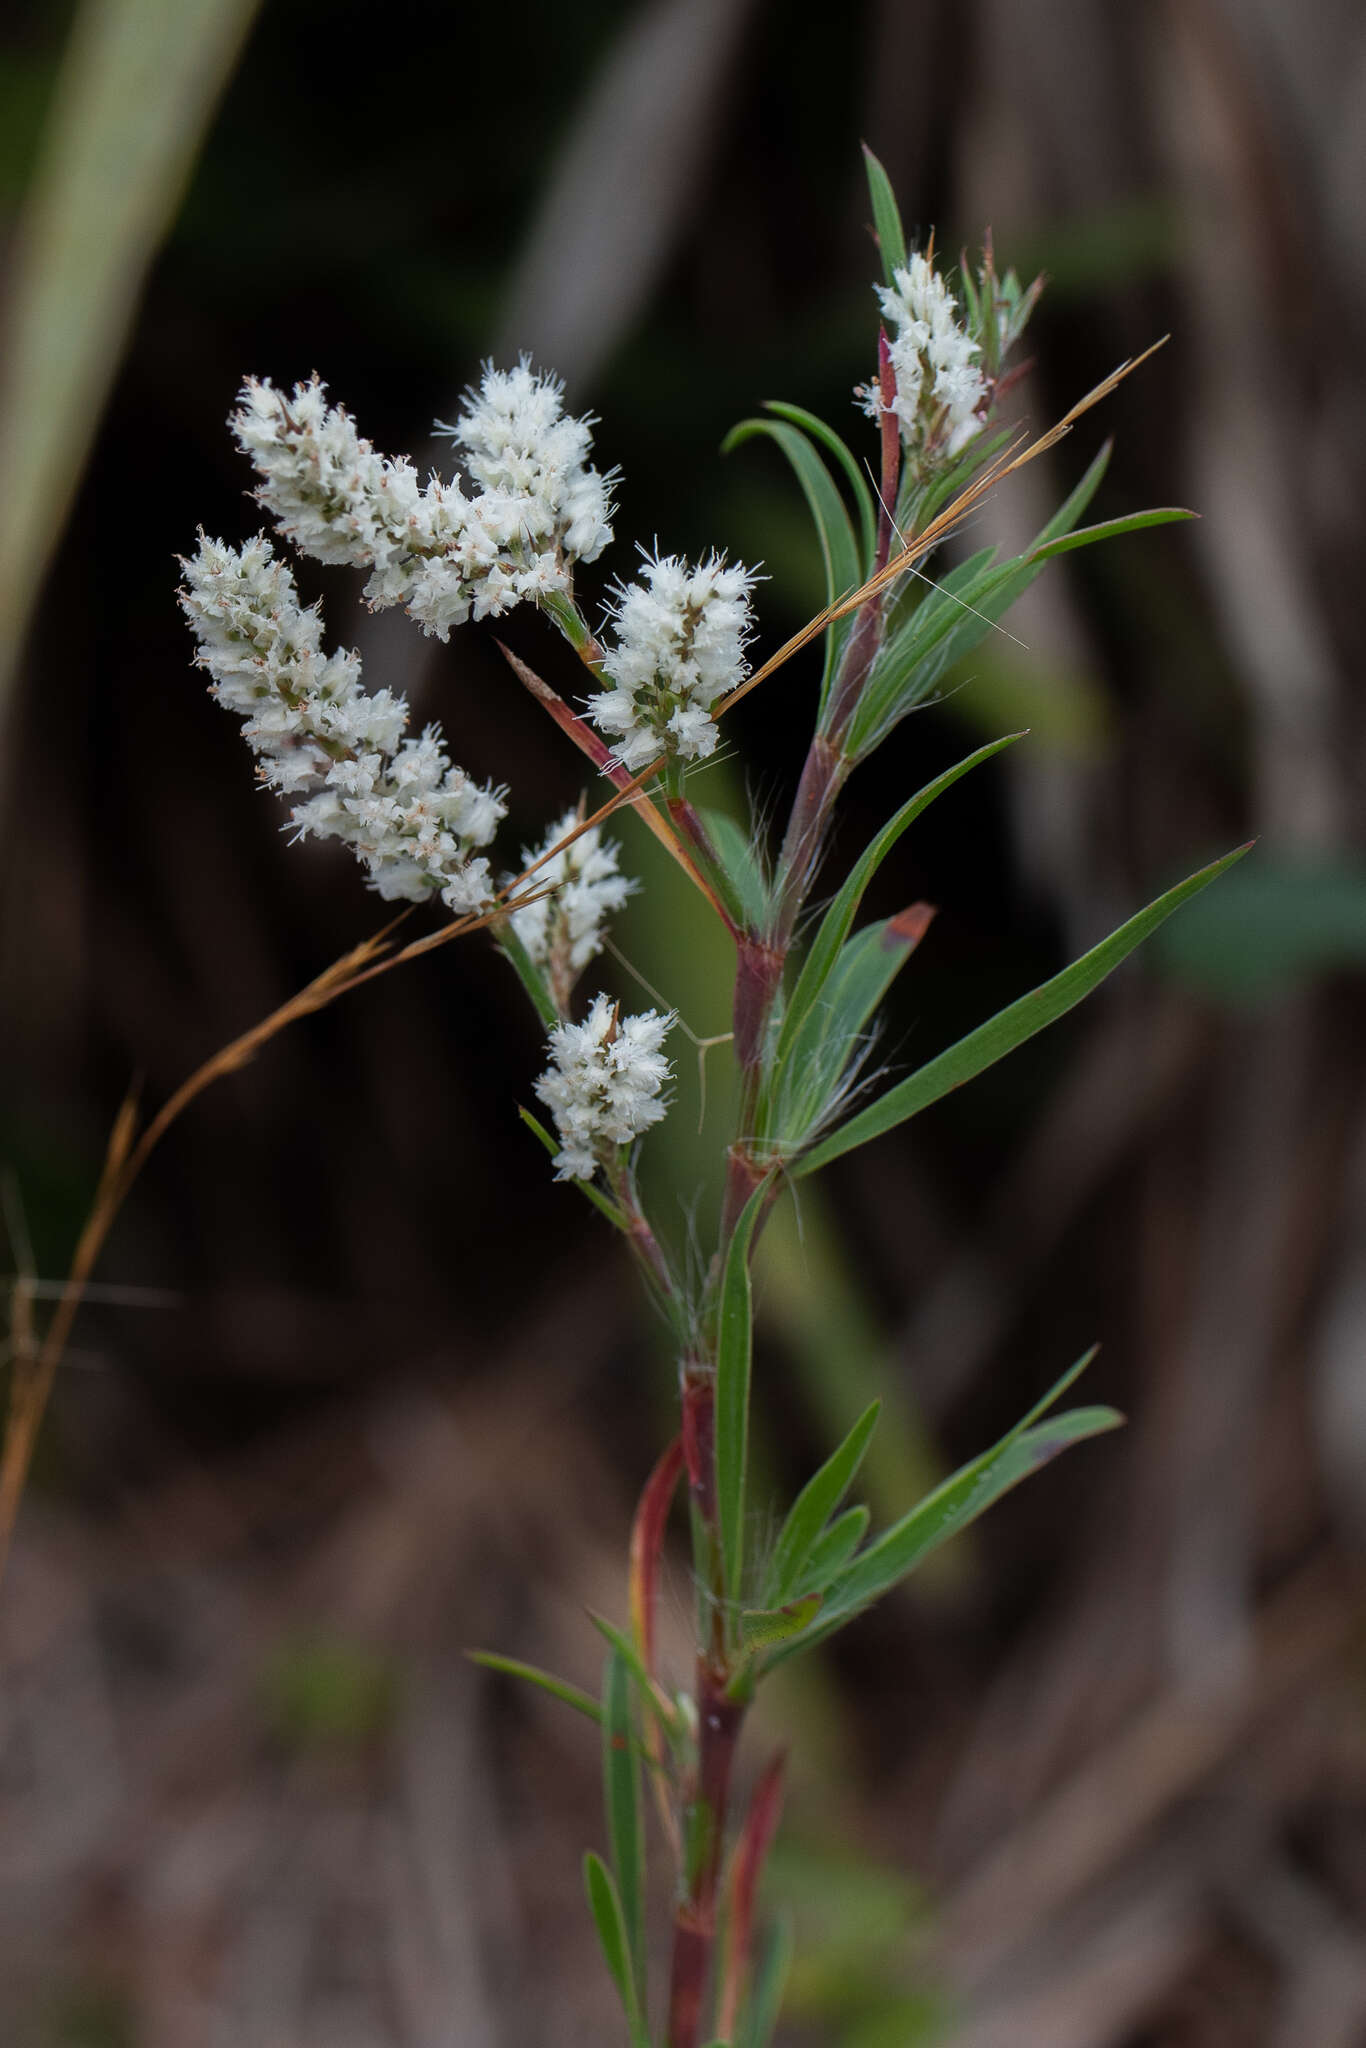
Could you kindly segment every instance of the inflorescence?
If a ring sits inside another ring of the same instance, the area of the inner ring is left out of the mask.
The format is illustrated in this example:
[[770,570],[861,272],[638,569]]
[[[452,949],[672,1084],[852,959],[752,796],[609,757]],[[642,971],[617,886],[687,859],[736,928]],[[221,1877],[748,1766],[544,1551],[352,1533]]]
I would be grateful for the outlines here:
[[750,601],[756,573],[714,554],[694,569],[674,555],[646,557],[639,582],[616,588],[611,614],[615,628],[614,643],[605,649],[604,674],[613,687],[589,700],[589,714],[602,731],[616,739],[615,755],[632,773],[665,752],[689,760],[705,758],[716,748],[718,733],[711,709],[749,673],[744,651],[753,629]]
[[609,1165],[620,1149],[663,1118],[668,1104],[660,1096],[673,1070],[660,1048],[675,1019],[674,1014],[651,1011],[622,1017],[610,996],[598,994],[584,1023],[563,1022],[552,1031],[549,1043],[552,1064],[536,1083],[536,1094],[552,1112],[561,1148],[555,1157],[556,1179],[592,1179],[600,1166]]
[[305,797],[290,813],[298,836],[337,837],[352,845],[382,897],[419,901],[435,893],[456,914],[481,909],[492,897],[488,860],[477,852],[490,843],[506,809],[502,791],[477,783],[449,759],[435,725],[416,740],[401,738],[409,716],[406,700],[388,691],[368,692],[360,685],[360,657],[352,651],[321,652],[321,611],[300,606],[292,574],[263,535],[236,549],[202,535],[197,555],[186,561],[181,599],[217,700],[246,720],[244,734],[256,754],[258,776],[271,788]]
[[509,924],[534,965],[544,970],[554,1003],[562,1014],[567,1011],[572,990],[585,965],[602,950],[606,917],[620,909],[638,885],[619,871],[619,844],[603,838],[600,827],[590,827],[567,845],[553,852],[581,821],[580,813],[571,809],[549,827],[539,849],[523,851],[524,869],[532,871],[532,886],[552,893],[542,894],[512,914]]
[[230,425],[261,479],[256,495],[299,551],[322,561],[370,568],[366,597],[373,607],[403,605],[424,630],[441,639],[469,617],[498,616],[523,599],[541,600],[569,591],[573,562],[594,560],[610,542],[611,480],[587,465],[592,422],[563,414],[560,381],[534,372],[525,358],[513,371],[485,370],[480,388],[465,395],[460,421],[446,430],[463,452],[474,492],[468,495],[461,479],[431,477],[424,487],[409,460],[380,456],[341,407],[328,407],[325,386],[316,378],[296,385],[288,399],[267,380],[247,379]]

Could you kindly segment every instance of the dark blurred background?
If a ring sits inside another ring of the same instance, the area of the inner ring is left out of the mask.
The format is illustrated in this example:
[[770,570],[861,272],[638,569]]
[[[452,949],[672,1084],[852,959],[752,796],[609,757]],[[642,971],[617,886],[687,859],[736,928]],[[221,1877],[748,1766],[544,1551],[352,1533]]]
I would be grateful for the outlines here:
[[[904,795],[980,737],[1028,724],[1030,740],[953,792],[896,852],[874,908],[930,898],[941,915],[891,1008],[885,1056],[915,1061],[1050,972],[1181,873],[1253,834],[1257,851],[1095,1000],[981,1082],[831,1172],[767,1246],[758,1395],[762,1455],[778,1502],[875,1390],[889,1397],[869,1486],[881,1517],[1002,1430],[1094,1338],[1090,1391],[1132,1419],[1009,1499],[899,1599],[777,1687],[747,1752],[792,1742],[790,1814],[767,1894],[797,1913],[801,1947],[782,2042],[860,2048],[1349,2048],[1366,2040],[1366,1697],[1359,1556],[1366,1471],[1366,1102],[1363,1098],[1362,342],[1366,339],[1366,23],[1349,0],[1144,0],[854,0],[836,11],[743,0],[495,9],[247,0],[20,0],[0,60],[0,158],[11,329],[0,563],[5,635],[0,1106],[11,1266],[61,1280],[129,1079],[150,1103],[383,919],[337,847],[288,848],[235,730],[205,695],[174,600],[177,550],[259,524],[223,423],[241,375],[323,376],[381,448],[419,457],[484,357],[530,347],[600,419],[599,458],[623,468],[616,548],[583,585],[593,601],[641,541],[763,560],[762,648],[775,648],[822,600],[819,559],[798,492],[771,448],[718,455],[725,429],[773,395],[812,407],[862,446],[850,391],[872,366],[875,266],[858,140],[885,159],[909,226],[1050,274],[1018,414],[1037,430],[1122,359],[1169,332],[1166,350],[983,513],[971,541],[1026,539],[1110,433],[1117,447],[1094,517],[1175,501],[1203,515],[1058,564],[940,704],[911,720],[853,786],[832,875]],[[542,1051],[514,980],[478,939],[442,950],[289,1031],[173,1130],[120,1219],[58,1383],[0,1609],[0,2034],[29,2048],[569,2048],[618,2038],[577,1875],[600,1826],[592,1729],[463,1661],[481,1643],[597,1684],[590,1606],[622,1619],[628,1517],[671,1414],[670,1366],[617,1249],[518,1124]],[[328,629],[445,728],[460,762],[512,785],[510,841],[529,842],[581,786],[576,764],[476,628],[442,648],[329,572]],[[621,950],[703,1038],[726,1027],[727,952],[627,820],[620,833],[647,886],[619,928]],[[798,767],[817,674],[808,660],[750,697],[711,800],[774,809]],[[669,1227],[704,1229],[729,1056],[711,1051],[704,1136],[691,1048],[679,1044],[679,1103],[647,1151]],[[547,628],[516,616],[508,637],[567,691],[575,670]],[[688,1576],[680,1547],[667,1599],[680,1679]]]

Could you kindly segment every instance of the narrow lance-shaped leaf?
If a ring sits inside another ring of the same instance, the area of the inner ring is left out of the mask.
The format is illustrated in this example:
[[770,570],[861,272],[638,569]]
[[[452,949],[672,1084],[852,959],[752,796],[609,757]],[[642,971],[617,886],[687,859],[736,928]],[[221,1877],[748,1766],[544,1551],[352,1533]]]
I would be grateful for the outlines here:
[[626,1939],[631,1977],[639,2007],[645,2002],[645,1841],[640,1799],[640,1777],[631,1724],[631,1676],[625,1660],[614,1647],[606,1660],[603,1697],[603,1778],[608,1832]]
[[764,1135],[786,1150],[796,1148],[819,1123],[828,1124],[857,1082],[870,1047],[869,1026],[892,981],[920,944],[935,915],[934,906],[916,903],[894,917],[865,927],[846,943],[818,999],[782,1064],[774,1116],[763,1124]]
[[803,1597],[813,1592],[825,1593],[838,1572],[848,1563],[862,1541],[870,1522],[870,1511],[865,1505],[850,1507],[837,1517],[814,1544],[795,1588],[794,1596]]
[[742,1577],[750,1383],[752,1356],[752,1286],[748,1258],[759,1213],[769,1192],[762,1184],[750,1197],[731,1238],[723,1274],[719,1315],[715,1407],[715,1440],[717,1508],[721,1534],[724,1585],[728,1599],[738,1600]]
[[618,1893],[611,1874],[599,1857],[589,1850],[583,1860],[585,1888],[604,1957],[617,1988],[627,2019],[632,2048],[651,2048],[632,1973],[626,1926]]
[[880,161],[865,143],[863,151],[876,232],[883,264],[885,282],[889,287],[893,285],[895,269],[906,267],[907,256],[905,237],[898,206],[890,180]]
[[596,1722],[602,1721],[600,1704],[585,1691],[531,1664],[492,1652],[475,1650],[466,1653],[471,1661],[489,1670],[525,1681]]
[[589,1619],[613,1651],[620,1657],[638,1687],[644,1705],[651,1713],[664,1733],[672,1739],[678,1732],[674,1706],[662,1689],[651,1677],[632,1639],[598,1613],[589,1609]]
[[877,518],[872,495],[865,473],[843,439],[824,421],[804,408],[780,400],[764,401],[766,410],[802,429],[826,448],[838,462],[853,490],[860,521],[860,528],[867,571],[871,572],[876,546]]
[[1137,512],[1066,533],[1030,551],[1029,561],[1041,562],[1070,551],[1147,528],[1194,519],[1199,515],[1185,508],[1161,507]]
[[817,530],[826,570],[827,600],[831,602],[857,588],[862,580],[858,548],[847,509],[823,461],[803,432],[785,422],[753,418],[739,422],[727,435],[722,445],[725,454],[754,437],[770,437],[785,454],[807,499]]
[[1079,1003],[1183,903],[1223,873],[1248,850],[1245,845],[1174,886],[1062,972],[1024,996],[898,1084],[800,1158],[792,1170],[802,1176],[891,1129],[982,1072]]
[[[813,516],[825,566],[827,602],[832,603],[856,589],[863,580],[863,567],[847,509],[822,459],[804,433],[781,421],[750,419],[736,424],[723,443],[723,454],[759,435],[775,440],[793,468]],[[825,655],[820,701],[823,708],[838,664],[839,655],[853,628],[852,615],[834,622],[824,631]]]
[[878,1420],[882,1403],[874,1401],[863,1413],[838,1448],[803,1487],[789,1511],[774,1549],[765,1588],[765,1604],[776,1605],[791,1598],[814,1545],[847,1491],[862,1462]]
[[1124,1417],[1110,1407],[1096,1406],[1071,1411],[1014,1436],[952,1478],[855,1559],[833,1587],[821,1623],[836,1625],[873,1602],[912,1571],[930,1552],[971,1523],[1014,1486],[1070,1445],[1121,1426]]
[[1110,1407],[1077,1409],[1045,1421],[1040,1420],[1093,1360],[1094,1347],[1073,1364],[1008,1434],[989,1450],[959,1469],[862,1553],[833,1581],[817,1625],[796,1641],[778,1646],[765,1660],[765,1670],[828,1637],[910,1573],[928,1555],[968,1525],[1011,1488],[1071,1444],[1119,1426],[1123,1419]]
[[911,824],[942,794],[966,773],[1014,743],[1022,734],[1011,734],[983,746],[921,788],[904,803],[865,849],[825,914],[807,954],[784,1016],[775,1063],[781,1066],[836,963],[849,934],[863,896],[878,867]]

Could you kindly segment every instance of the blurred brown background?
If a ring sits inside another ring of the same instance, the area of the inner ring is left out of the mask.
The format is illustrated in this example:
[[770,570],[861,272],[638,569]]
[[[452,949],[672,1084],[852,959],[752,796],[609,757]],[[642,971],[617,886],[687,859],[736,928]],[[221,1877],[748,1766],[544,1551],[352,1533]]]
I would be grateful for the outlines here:
[[[768,1896],[797,1911],[802,1953],[782,2042],[864,2048],[1346,2048],[1366,2040],[1366,1704],[1359,1549],[1366,1513],[1366,1102],[1363,1098],[1362,346],[1366,336],[1366,22],[1348,0],[1183,0],[1119,8],[1085,0],[856,0],[835,11],[748,0],[477,10],[422,1],[224,4],[215,49],[175,68],[200,4],[14,7],[0,77],[11,315],[31,280],[58,148],[88,143],[109,221],[76,245],[60,338],[95,336],[90,377],[55,413],[42,517],[11,443],[5,633],[19,645],[4,726],[0,1113],[15,1260],[61,1278],[129,1077],[151,1102],[383,918],[337,848],[287,848],[235,732],[191,672],[173,561],[198,526],[238,539],[258,523],[223,422],[241,374],[322,375],[381,448],[418,454],[484,356],[528,347],[561,370],[624,480],[609,573],[629,574],[635,540],[764,559],[763,645],[772,648],[820,602],[819,561],[797,492],[769,449],[718,457],[723,431],[769,395],[804,403],[858,439],[849,388],[869,371],[874,312],[859,138],[883,155],[909,224],[954,250],[990,223],[1003,259],[1051,273],[1021,413],[1039,428],[1120,360],[1170,330],[1166,351],[990,510],[975,541],[1032,532],[1109,432],[1118,445],[1095,517],[1175,501],[1204,516],[1059,565],[945,703],[911,720],[854,787],[836,861],[972,738],[1028,723],[1032,739],[946,799],[889,864],[880,910],[923,895],[942,911],[888,1022],[889,1059],[928,1055],[1212,853],[1257,834],[1257,852],[1083,1011],[906,1130],[840,1165],[769,1248],[757,1399],[776,1503],[875,1388],[890,1394],[870,1483],[881,1516],[1001,1430],[1094,1337],[1092,1391],[1133,1418],[1007,1501],[908,1594],[794,1674],[753,1736],[793,1742],[793,1794]],[[513,978],[478,941],[445,950],[294,1029],[175,1129],[121,1218],[59,1384],[0,1609],[0,2036],[29,2048],[575,2048],[618,2038],[577,1875],[599,1827],[593,1731],[469,1667],[461,1650],[486,1643],[596,1684],[590,1605],[620,1618],[628,1516],[670,1412],[669,1367],[618,1253],[517,1123],[541,1050]],[[457,759],[510,783],[518,844],[579,789],[576,767],[476,629],[441,649],[331,575],[328,627],[447,729]],[[621,927],[622,950],[702,1036],[725,1028],[726,953],[624,827],[648,886]],[[771,810],[798,765],[815,673],[795,666],[745,704],[727,777]],[[655,1185],[700,1189],[725,1104],[724,1053],[711,1053],[707,1137],[687,1047]],[[125,270],[94,300],[169,98],[185,115]],[[125,139],[104,170],[63,59],[71,32]],[[533,618],[510,635],[569,690],[575,677]],[[687,1568],[679,1550],[670,1597],[681,1656]]]

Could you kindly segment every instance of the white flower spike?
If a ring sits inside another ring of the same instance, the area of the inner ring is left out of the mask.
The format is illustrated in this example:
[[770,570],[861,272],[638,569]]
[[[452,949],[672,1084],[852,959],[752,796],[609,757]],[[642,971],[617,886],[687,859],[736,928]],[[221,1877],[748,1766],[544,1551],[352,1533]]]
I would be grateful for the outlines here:
[[360,658],[352,651],[322,654],[320,609],[300,607],[293,577],[262,535],[238,550],[202,535],[198,554],[186,562],[181,599],[217,700],[246,720],[244,734],[257,757],[258,776],[271,788],[305,797],[290,814],[298,836],[338,837],[349,843],[370,872],[370,884],[383,898],[422,901],[436,895],[456,914],[478,910],[493,899],[489,862],[476,851],[490,843],[506,809],[501,791],[477,784],[448,758],[435,725],[418,740],[401,738],[409,716],[406,700],[387,691],[368,693],[360,684]]
[[673,1070],[660,1048],[675,1019],[674,1014],[651,1011],[622,1017],[611,997],[598,994],[584,1023],[563,1022],[550,1035],[551,1065],[536,1083],[536,1094],[552,1112],[561,1148],[555,1159],[556,1178],[590,1180],[612,1153],[664,1118],[667,1106],[660,1095]]
[[743,651],[754,630],[750,602],[756,573],[714,555],[695,568],[674,556],[646,558],[639,582],[617,589],[612,611],[616,643],[606,648],[604,668],[613,688],[589,699],[588,712],[601,731],[615,739],[614,753],[623,766],[634,773],[664,751],[686,760],[706,758],[717,745],[718,729],[710,713],[714,704],[742,681],[749,670]]
[[467,394],[461,421],[448,431],[465,453],[473,494],[457,478],[421,483],[410,461],[380,456],[342,408],[328,406],[326,388],[315,376],[286,396],[267,380],[247,379],[229,425],[260,476],[257,497],[300,551],[326,563],[346,563],[371,569],[365,597],[376,608],[402,604],[426,631],[442,640],[469,617],[499,616],[524,599],[537,601],[569,591],[572,562],[595,559],[610,540],[611,480],[587,465],[592,422],[564,415],[559,380],[534,373],[525,357],[514,372],[486,368],[479,392]]
[[522,851],[524,868],[534,868],[529,887],[552,890],[512,914],[510,925],[534,964],[544,970],[557,1008],[565,1013],[575,983],[586,964],[602,950],[606,919],[621,908],[638,885],[618,871],[619,844],[603,839],[600,827],[591,827],[549,859],[541,858],[581,823],[581,813],[571,809],[549,827],[539,849]]
[[[980,348],[958,321],[956,302],[924,254],[913,252],[906,267],[895,270],[893,287],[875,287],[884,317],[892,331],[889,348],[896,384],[895,412],[907,450],[941,453],[951,460],[979,433],[991,387],[977,364]],[[873,391],[869,403],[875,417],[880,403]]]

